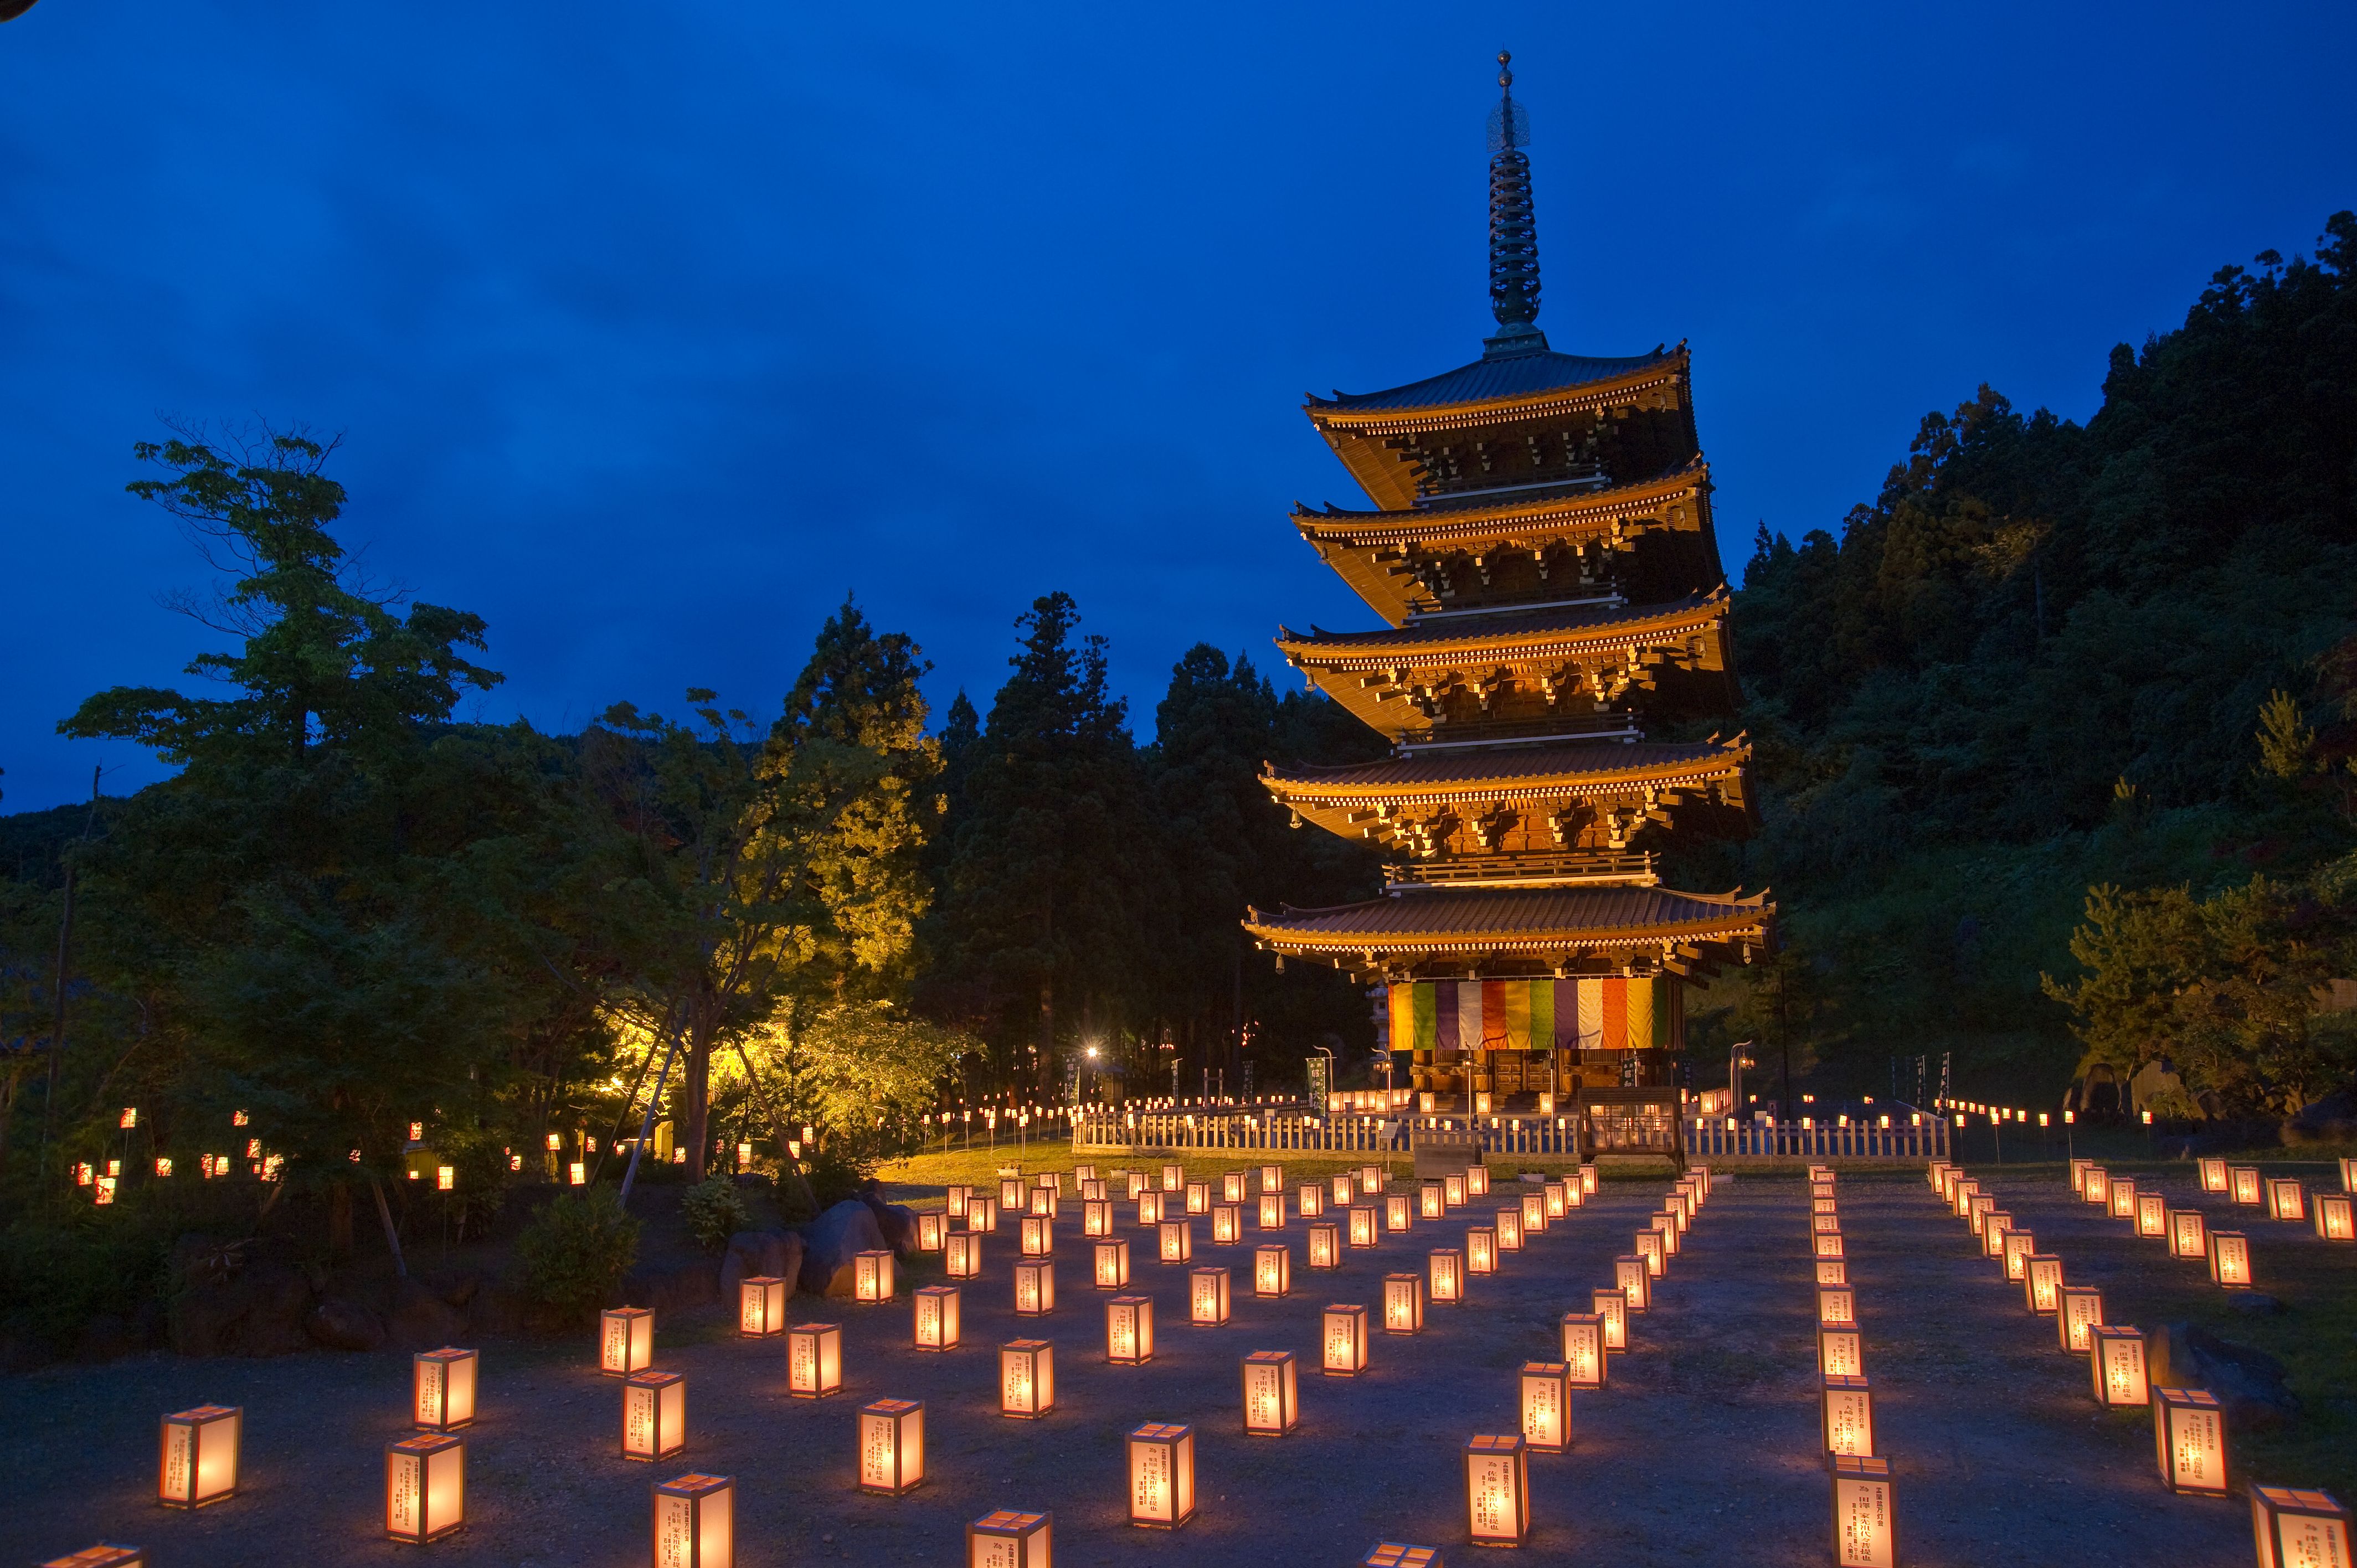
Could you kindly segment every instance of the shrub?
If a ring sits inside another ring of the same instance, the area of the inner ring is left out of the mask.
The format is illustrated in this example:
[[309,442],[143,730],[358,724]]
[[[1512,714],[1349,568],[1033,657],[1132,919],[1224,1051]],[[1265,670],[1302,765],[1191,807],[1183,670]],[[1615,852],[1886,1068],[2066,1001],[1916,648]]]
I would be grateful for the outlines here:
[[732,1234],[751,1228],[753,1216],[731,1176],[716,1174],[683,1191],[679,1206],[682,1218],[695,1240],[707,1251],[717,1251],[725,1246]]
[[523,1269],[523,1289],[532,1301],[569,1323],[580,1321],[607,1304],[637,1255],[640,1222],[622,1209],[615,1189],[600,1187],[560,1193],[524,1227],[515,1246]]

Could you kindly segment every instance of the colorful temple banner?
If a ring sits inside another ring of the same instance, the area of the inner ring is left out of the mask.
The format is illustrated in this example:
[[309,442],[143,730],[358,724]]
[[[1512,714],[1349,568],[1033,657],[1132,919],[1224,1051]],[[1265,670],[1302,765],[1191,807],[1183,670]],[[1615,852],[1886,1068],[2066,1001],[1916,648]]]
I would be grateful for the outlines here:
[[1391,984],[1389,991],[1391,1048],[1444,1051],[1565,1049],[1672,1049],[1674,1005],[1668,978],[1597,977],[1562,980],[1438,981]]

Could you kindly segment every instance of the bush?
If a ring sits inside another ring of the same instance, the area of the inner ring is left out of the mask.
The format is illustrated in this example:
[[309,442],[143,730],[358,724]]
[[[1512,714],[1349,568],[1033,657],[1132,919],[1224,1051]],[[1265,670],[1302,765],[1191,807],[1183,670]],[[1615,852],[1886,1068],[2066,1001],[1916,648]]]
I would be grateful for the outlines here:
[[730,1176],[716,1174],[681,1194],[680,1211],[683,1221],[695,1240],[707,1251],[720,1251],[735,1232],[750,1229],[754,1216]]
[[523,1268],[523,1289],[531,1300],[570,1324],[584,1319],[608,1303],[637,1255],[640,1222],[622,1209],[615,1189],[600,1187],[560,1193],[525,1226],[515,1248]]
[[804,1149],[802,1170],[812,1188],[818,1208],[822,1211],[836,1203],[857,1197],[866,1180],[873,1174],[872,1165],[847,1155],[830,1143]]

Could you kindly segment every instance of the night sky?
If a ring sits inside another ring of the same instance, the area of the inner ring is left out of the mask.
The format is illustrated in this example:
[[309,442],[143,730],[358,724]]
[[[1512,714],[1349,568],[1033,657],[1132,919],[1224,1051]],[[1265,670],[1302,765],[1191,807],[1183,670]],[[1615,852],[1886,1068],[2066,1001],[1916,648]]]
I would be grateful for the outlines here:
[[571,730],[619,697],[675,714],[692,683],[766,717],[844,594],[924,645],[937,711],[963,685],[985,710],[1028,601],[1060,586],[1103,633],[1142,739],[1174,659],[1200,639],[1272,666],[1275,623],[1372,624],[1285,521],[1291,500],[1365,504],[1298,412],[1304,391],[1376,390],[1471,360],[1486,330],[1484,124],[1503,46],[1532,119],[1546,330],[1559,351],[1625,356],[1687,338],[1730,570],[1760,520],[1797,537],[1871,496],[1923,414],[1992,383],[2020,405],[2092,413],[2109,347],[2171,328],[2218,264],[2310,249],[2328,212],[2355,204],[2357,6],[2309,5],[1765,7],[1744,5],[904,6],[45,0],[0,31],[0,519],[11,570],[0,627],[0,811],[37,808],[161,776],[136,747],[61,741],[53,724],[102,686],[163,682],[220,637],[156,607],[158,594],[206,579],[168,519],[122,492],[160,415],[340,431],[346,540],[420,598],[484,614],[504,684],[470,714]]

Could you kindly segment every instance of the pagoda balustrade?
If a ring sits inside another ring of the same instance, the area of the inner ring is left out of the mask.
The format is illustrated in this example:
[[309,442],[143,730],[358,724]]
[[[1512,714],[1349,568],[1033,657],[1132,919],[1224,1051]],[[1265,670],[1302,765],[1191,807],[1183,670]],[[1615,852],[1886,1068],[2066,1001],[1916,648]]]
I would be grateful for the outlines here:
[[1654,886],[1658,881],[1655,855],[1649,852],[1579,852],[1556,854],[1509,854],[1424,860],[1384,865],[1385,883],[1393,887],[1423,885],[1506,884],[1525,881],[1558,886],[1596,883]]
[[[1578,1159],[1581,1118],[1575,1115],[1409,1115],[1388,1119],[1371,1114],[1252,1113],[1137,1113],[1092,1107],[1079,1113],[1072,1125],[1076,1151],[1206,1151],[1406,1154],[1418,1133],[1471,1133],[1487,1155]],[[1933,1116],[1901,1123],[1783,1122],[1685,1116],[1680,1128],[1688,1161],[1740,1158],[1882,1161],[1928,1161],[1950,1157],[1950,1124]],[[1607,1155],[1632,1145],[1615,1136],[1613,1118],[1590,1118],[1591,1150]]]

